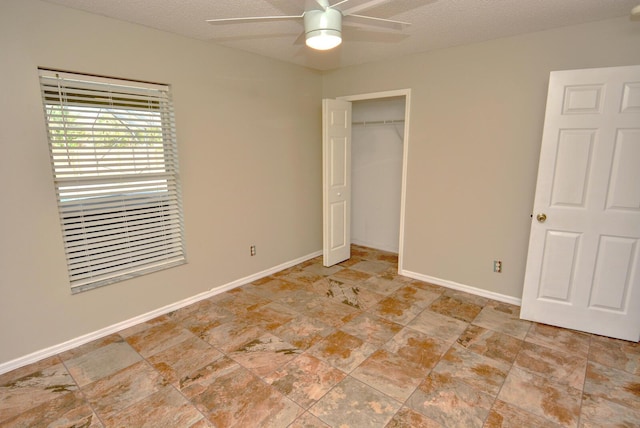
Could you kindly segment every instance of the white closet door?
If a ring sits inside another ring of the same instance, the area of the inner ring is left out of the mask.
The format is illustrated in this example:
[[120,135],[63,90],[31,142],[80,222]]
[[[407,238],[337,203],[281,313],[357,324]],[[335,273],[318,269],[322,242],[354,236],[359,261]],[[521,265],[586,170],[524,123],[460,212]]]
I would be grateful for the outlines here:
[[323,99],[323,264],[328,267],[350,258],[351,166],[351,103],[346,101],[329,99]]

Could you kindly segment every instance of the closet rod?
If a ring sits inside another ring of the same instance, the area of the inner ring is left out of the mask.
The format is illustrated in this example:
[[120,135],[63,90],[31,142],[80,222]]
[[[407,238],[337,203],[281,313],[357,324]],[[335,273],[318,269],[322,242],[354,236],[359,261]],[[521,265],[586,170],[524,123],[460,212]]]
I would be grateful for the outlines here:
[[367,125],[386,124],[397,124],[404,123],[405,121],[401,119],[397,119],[399,120],[388,120],[368,121],[358,121],[352,122],[352,125],[361,125],[365,126]]

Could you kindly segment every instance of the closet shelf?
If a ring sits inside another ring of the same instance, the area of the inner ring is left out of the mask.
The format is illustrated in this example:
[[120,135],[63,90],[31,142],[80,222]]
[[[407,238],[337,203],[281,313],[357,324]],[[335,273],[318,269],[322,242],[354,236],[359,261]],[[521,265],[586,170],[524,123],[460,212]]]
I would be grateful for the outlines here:
[[356,121],[352,122],[352,125],[361,125],[359,126],[376,125],[396,124],[400,124],[406,122],[402,119],[395,119],[393,120],[388,120],[366,121]]

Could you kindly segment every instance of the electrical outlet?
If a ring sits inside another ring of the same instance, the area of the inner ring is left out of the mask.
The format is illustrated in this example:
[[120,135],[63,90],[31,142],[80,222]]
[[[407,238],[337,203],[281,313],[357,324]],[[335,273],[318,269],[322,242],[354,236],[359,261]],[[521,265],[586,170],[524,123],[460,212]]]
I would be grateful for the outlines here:
[[251,245],[250,248],[250,254],[251,256],[255,256],[256,254],[256,247],[255,245]]
[[493,269],[493,271],[497,273],[501,273],[502,271],[502,261],[498,260],[494,260]]

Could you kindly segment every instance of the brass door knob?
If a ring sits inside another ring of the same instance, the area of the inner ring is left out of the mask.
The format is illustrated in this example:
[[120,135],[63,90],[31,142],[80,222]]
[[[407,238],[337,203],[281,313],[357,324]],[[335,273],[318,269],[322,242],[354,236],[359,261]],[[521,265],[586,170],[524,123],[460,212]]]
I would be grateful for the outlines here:
[[542,213],[541,213],[537,215],[536,218],[538,222],[543,223],[545,222],[547,218],[546,214]]

